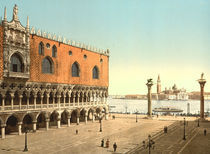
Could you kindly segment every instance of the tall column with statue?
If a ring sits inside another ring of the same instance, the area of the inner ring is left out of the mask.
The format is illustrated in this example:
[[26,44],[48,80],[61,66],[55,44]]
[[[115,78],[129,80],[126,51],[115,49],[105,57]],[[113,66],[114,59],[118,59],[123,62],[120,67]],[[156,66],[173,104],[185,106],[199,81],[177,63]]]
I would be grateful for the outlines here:
[[203,120],[204,120],[204,88],[206,81],[204,78],[204,73],[202,73],[201,76],[200,80],[199,78],[198,81],[200,85],[200,90],[201,88],[200,93],[200,119]]
[[152,79],[148,79],[146,84],[148,88],[148,96],[147,94],[148,100],[148,114],[147,112],[148,117],[152,117],[152,110],[151,97],[151,88],[153,84],[153,83]]

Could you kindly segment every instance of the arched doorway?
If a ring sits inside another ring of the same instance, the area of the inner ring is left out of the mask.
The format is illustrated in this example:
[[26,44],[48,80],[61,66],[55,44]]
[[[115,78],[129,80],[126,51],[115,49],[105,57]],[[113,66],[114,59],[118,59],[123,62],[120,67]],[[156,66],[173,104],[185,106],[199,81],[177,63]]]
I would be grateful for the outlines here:
[[18,120],[14,115],[11,115],[7,120],[6,124],[5,133],[8,134],[15,132],[18,132],[18,126],[17,128]]
[[23,119],[23,129],[27,127],[30,131],[31,129],[32,131],[33,127],[32,121],[33,121],[31,116],[28,114],[26,114]]
[[55,111],[50,115],[50,122],[49,126],[57,126],[57,119],[59,114]]
[[66,125],[68,124],[68,113],[69,112],[65,111],[61,114],[61,124]]
[[73,123],[77,123],[77,110],[74,110],[71,115],[71,117],[70,122]]
[[85,122],[85,113],[86,111],[84,109],[80,111],[80,118],[79,116],[80,122]]
[[45,113],[41,112],[37,118],[37,129],[44,128],[46,127],[46,122]]

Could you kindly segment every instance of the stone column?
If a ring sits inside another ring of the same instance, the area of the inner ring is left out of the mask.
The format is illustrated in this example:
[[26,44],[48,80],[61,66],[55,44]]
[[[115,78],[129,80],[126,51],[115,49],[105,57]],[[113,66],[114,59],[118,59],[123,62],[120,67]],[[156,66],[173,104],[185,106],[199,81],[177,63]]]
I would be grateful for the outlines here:
[[47,108],[49,108],[49,100],[50,96],[48,92],[46,95],[47,99],[46,98],[47,102]]
[[1,128],[1,138],[4,139],[5,137],[5,130],[6,124],[3,125],[2,123]]
[[43,108],[43,97],[44,97],[42,92],[40,96],[41,100],[41,108]]
[[34,94],[34,107],[36,110],[36,102],[37,94]]
[[109,113],[110,112],[106,111],[105,116],[105,120],[108,120],[108,117]]
[[86,103],[84,104],[88,105],[88,93],[86,93]]
[[60,128],[61,126],[61,118],[59,116],[57,119],[57,128]]
[[83,98],[81,99],[82,101],[82,107],[84,104],[84,93],[81,94],[83,95],[79,96]]
[[147,85],[148,89],[148,114],[147,112],[148,116],[148,117],[152,117],[152,110],[151,97],[151,88],[153,84],[152,79],[148,79],[148,81],[146,85]]
[[64,103],[63,101],[64,104],[64,108],[66,105],[65,106],[66,102],[66,95],[64,95],[63,97],[64,99]]
[[18,125],[18,135],[22,135],[22,122],[19,122]]
[[36,132],[36,125],[37,121],[33,121],[32,124],[33,122],[33,132]]
[[21,95],[19,95],[19,108],[21,111],[22,100],[23,96]]
[[5,95],[2,95],[2,110],[4,110],[5,104]]
[[78,92],[77,97],[77,105],[79,108],[79,102],[80,94]]
[[49,130],[49,123],[50,119],[46,119],[46,130]]
[[27,108],[29,108],[29,103],[30,93],[28,91],[26,98],[27,96]]
[[68,92],[68,102],[70,108],[71,98],[71,92]]
[[13,110],[14,100],[14,93],[9,94],[11,95],[11,107]]
[[73,106],[75,106],[75,97],[76,97],[75,93],[73,93]]
[[60,101],[61,95],[58,94],[57,97],[58,104],[58,108],[60,108]]
[[77,125],[79,125],[80,119],[79,121],[80,113],[77,113]]
[[203,77],[204,74],[202,72],[201,79],[198,80],[198,81],[200,85],[200,119],[203,120],[204,120],[205,116],[204,118],[204,88],[206,81]]
[[67,116],[67,126],[70,127],[70,120],[71,116],[69,116],[71,115]]
[[54,109],[55,99],[55,95],[54,92],[52,96],[53,98],[53,107]]
[[87,124],[87,122],[88,112],[86,110],[85,117],[85,124]]
[[92,122],[96,121],[95,120],[95,115],[93,111],[92,113]]

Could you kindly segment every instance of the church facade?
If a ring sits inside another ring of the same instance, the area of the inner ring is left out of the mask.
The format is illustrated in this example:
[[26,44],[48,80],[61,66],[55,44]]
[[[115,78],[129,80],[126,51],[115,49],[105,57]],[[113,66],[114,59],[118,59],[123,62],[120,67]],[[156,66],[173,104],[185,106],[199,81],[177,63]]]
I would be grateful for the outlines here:
[[104,51],[96,49],[92,47],[46,33],[29,27],[29,18],[27,18],[27,23],[25,28],[18,19],[18,7],[15,5],[13,9],[13,17],[11,21],[8,21],[6,7],[4,13],[4,18],[0,26],[0,117],[1,137],[5,138],[5,134],[14,133],[21,135],[24,127],[35,131],[43,127],[47,130],[52,126],[59,128],[63,125],[70,126],[72,122],[78,124],[81,122],[87,123],[89,120],[93,121],[102,118],[108,119],[108,106],[106,102],[108,96],[109,76],[109,50]]

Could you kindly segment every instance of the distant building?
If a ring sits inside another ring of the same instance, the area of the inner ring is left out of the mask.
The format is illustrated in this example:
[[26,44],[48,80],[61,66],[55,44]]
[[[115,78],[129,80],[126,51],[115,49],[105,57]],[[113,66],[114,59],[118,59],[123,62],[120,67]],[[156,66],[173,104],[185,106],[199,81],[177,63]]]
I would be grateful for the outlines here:
[[[167,89],[166,87],[165,90],[161,92],[161,82],[160,77],[158,74],[157,85],[157,90],[156,99],[161,100],[167,99],[170,100],[188,100],[188,94],[184,88],[180,89],[177,88],[176,84],[174,84],[172,88]],[[155,94],[153,94],[153,99],[155,99]]]
[[125,99],[147,99],[147,96],[145,95],[139,95],[135,94],[137,95],[125,95]]

